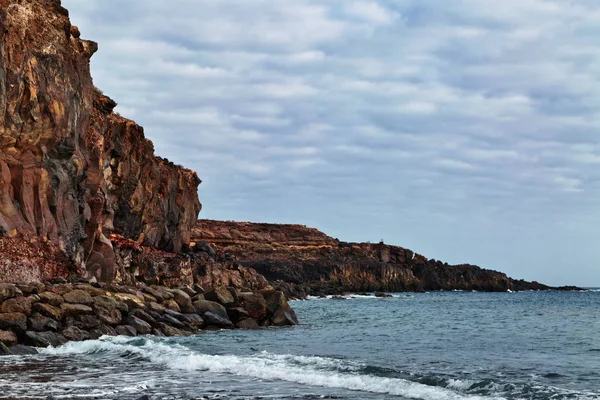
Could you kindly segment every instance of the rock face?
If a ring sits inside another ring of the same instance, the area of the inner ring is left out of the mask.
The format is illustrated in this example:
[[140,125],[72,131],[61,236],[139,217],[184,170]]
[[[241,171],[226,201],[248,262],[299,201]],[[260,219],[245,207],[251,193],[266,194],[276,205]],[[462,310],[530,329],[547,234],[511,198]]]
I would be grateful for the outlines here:
[[[93,276],[102,281],[112,281],[118,269],[110,234],[116,233],[146,246],[176,252],[189,242],[191,229],[201,208],[196,191],[200,181],[195,173],[154,155],[152,143],[145,138],[142,127],[112,112],[116,104],[94,87],[89,68],[90,57],[99,49],[96,43],[79,38],[79,30],[70,23],[67,10],[62,7],[60,0],[0,0],[0,136],[0,249],[10,258],[0,262],[0,281],[37,281],[75,273]],[[32,261],[37,255],[43,262]]]
[[539,283],[513,280],[502,273],[465,264],[452,266],[435,260],[431,260],[402,247],[382,244],[340,242],[315,229],[299,225],[256,224],[205,220],[199,220],[192,234],[193,246],[201,248],[213,246],[216,256],[255,270],[292,297],[303,297],[307,295],[336,294],[347,292],[382,291],[464,290],[493,291],[544,289],[550,288]]

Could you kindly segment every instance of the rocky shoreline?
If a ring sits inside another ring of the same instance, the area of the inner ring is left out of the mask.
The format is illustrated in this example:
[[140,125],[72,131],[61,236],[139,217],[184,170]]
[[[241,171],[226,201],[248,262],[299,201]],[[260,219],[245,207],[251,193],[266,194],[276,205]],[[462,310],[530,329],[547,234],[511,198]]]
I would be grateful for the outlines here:
[[57,282],[18,284],[0,283],[0,355],[22,354],[28,350],[23,346],[39,347],[58,346],[70,341],[81,341],[98,338],[104,335],[114,336],[118,335],[131,336],[145,335],[166,336],[188,336],[207,330],[230,329],[256,329],[269,326],[289,326],[299,323],[283,292],[268,289],[255,292],[244,292],[232,287],[217,287],[206,291],[198,285],[169,288],[162,286],[123,286],[81,282],[75,283]]

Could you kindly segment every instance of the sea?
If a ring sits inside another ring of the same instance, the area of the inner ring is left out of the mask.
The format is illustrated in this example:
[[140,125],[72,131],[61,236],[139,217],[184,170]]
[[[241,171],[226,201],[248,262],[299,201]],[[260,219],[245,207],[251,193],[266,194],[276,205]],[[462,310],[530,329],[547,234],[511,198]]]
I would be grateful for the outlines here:
[[0,357],[0,399],[298,399],[427,399],[431,400],[488,399],[600,399],[600,289],[582,292],[558,292],[552,291],[505,293],[445,292],[411,294],[399,293],[390,298],[376,298],[372,296],[345,296],[343,300],[327,298],[292,302],[301,323],[291,328],[271,328],[255,331],[215,331],[184,338],[128,337],[108,337],[41,350],[37,355]]

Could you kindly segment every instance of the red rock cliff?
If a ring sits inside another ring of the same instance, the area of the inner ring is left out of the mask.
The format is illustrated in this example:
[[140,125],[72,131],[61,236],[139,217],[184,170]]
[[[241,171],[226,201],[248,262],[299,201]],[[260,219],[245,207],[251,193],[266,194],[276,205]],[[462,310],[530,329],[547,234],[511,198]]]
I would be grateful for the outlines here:
[[38,248],[37,242],[43,242],[44,251],[67,254],[71,270],[52,269],[14,257],[9,267],[0,265],[0,281],[47,279],[55,274],[78,273],[94,276],[101,280],[111,280],[115,273],[114,252],[109,236],[116,233],[148,246],[176,252],[190,240],[190,233],[201,207],[196,193],[200,181],[195,173],[155,156],[152,143],[144,137],[143,128],[113,113],[116,104],[94,87],[89,68],[90,59],[97,50],[97,43],[80,39],[79,30],[70,23],[67,10],[62,7],[60,0],[0,0],[0,230],[4,241],[11,245]]

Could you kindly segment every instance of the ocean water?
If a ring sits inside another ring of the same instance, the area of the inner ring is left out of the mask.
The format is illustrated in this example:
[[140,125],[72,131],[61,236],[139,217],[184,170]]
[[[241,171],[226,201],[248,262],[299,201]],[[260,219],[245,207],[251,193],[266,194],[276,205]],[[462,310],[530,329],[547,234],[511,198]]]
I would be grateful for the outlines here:
[[255,331],[231,331],[209,332],[189,338],[105,338],[41,351],[38,355],[0,358],[0,399],[221,399],[424,399],[439,400],[462,399],[600,399],[600,291],[591,292],[449,293],[399,294],[387,299],[359,297],[344,300],[312,300],[292,303],[301,321],[301,326]]

